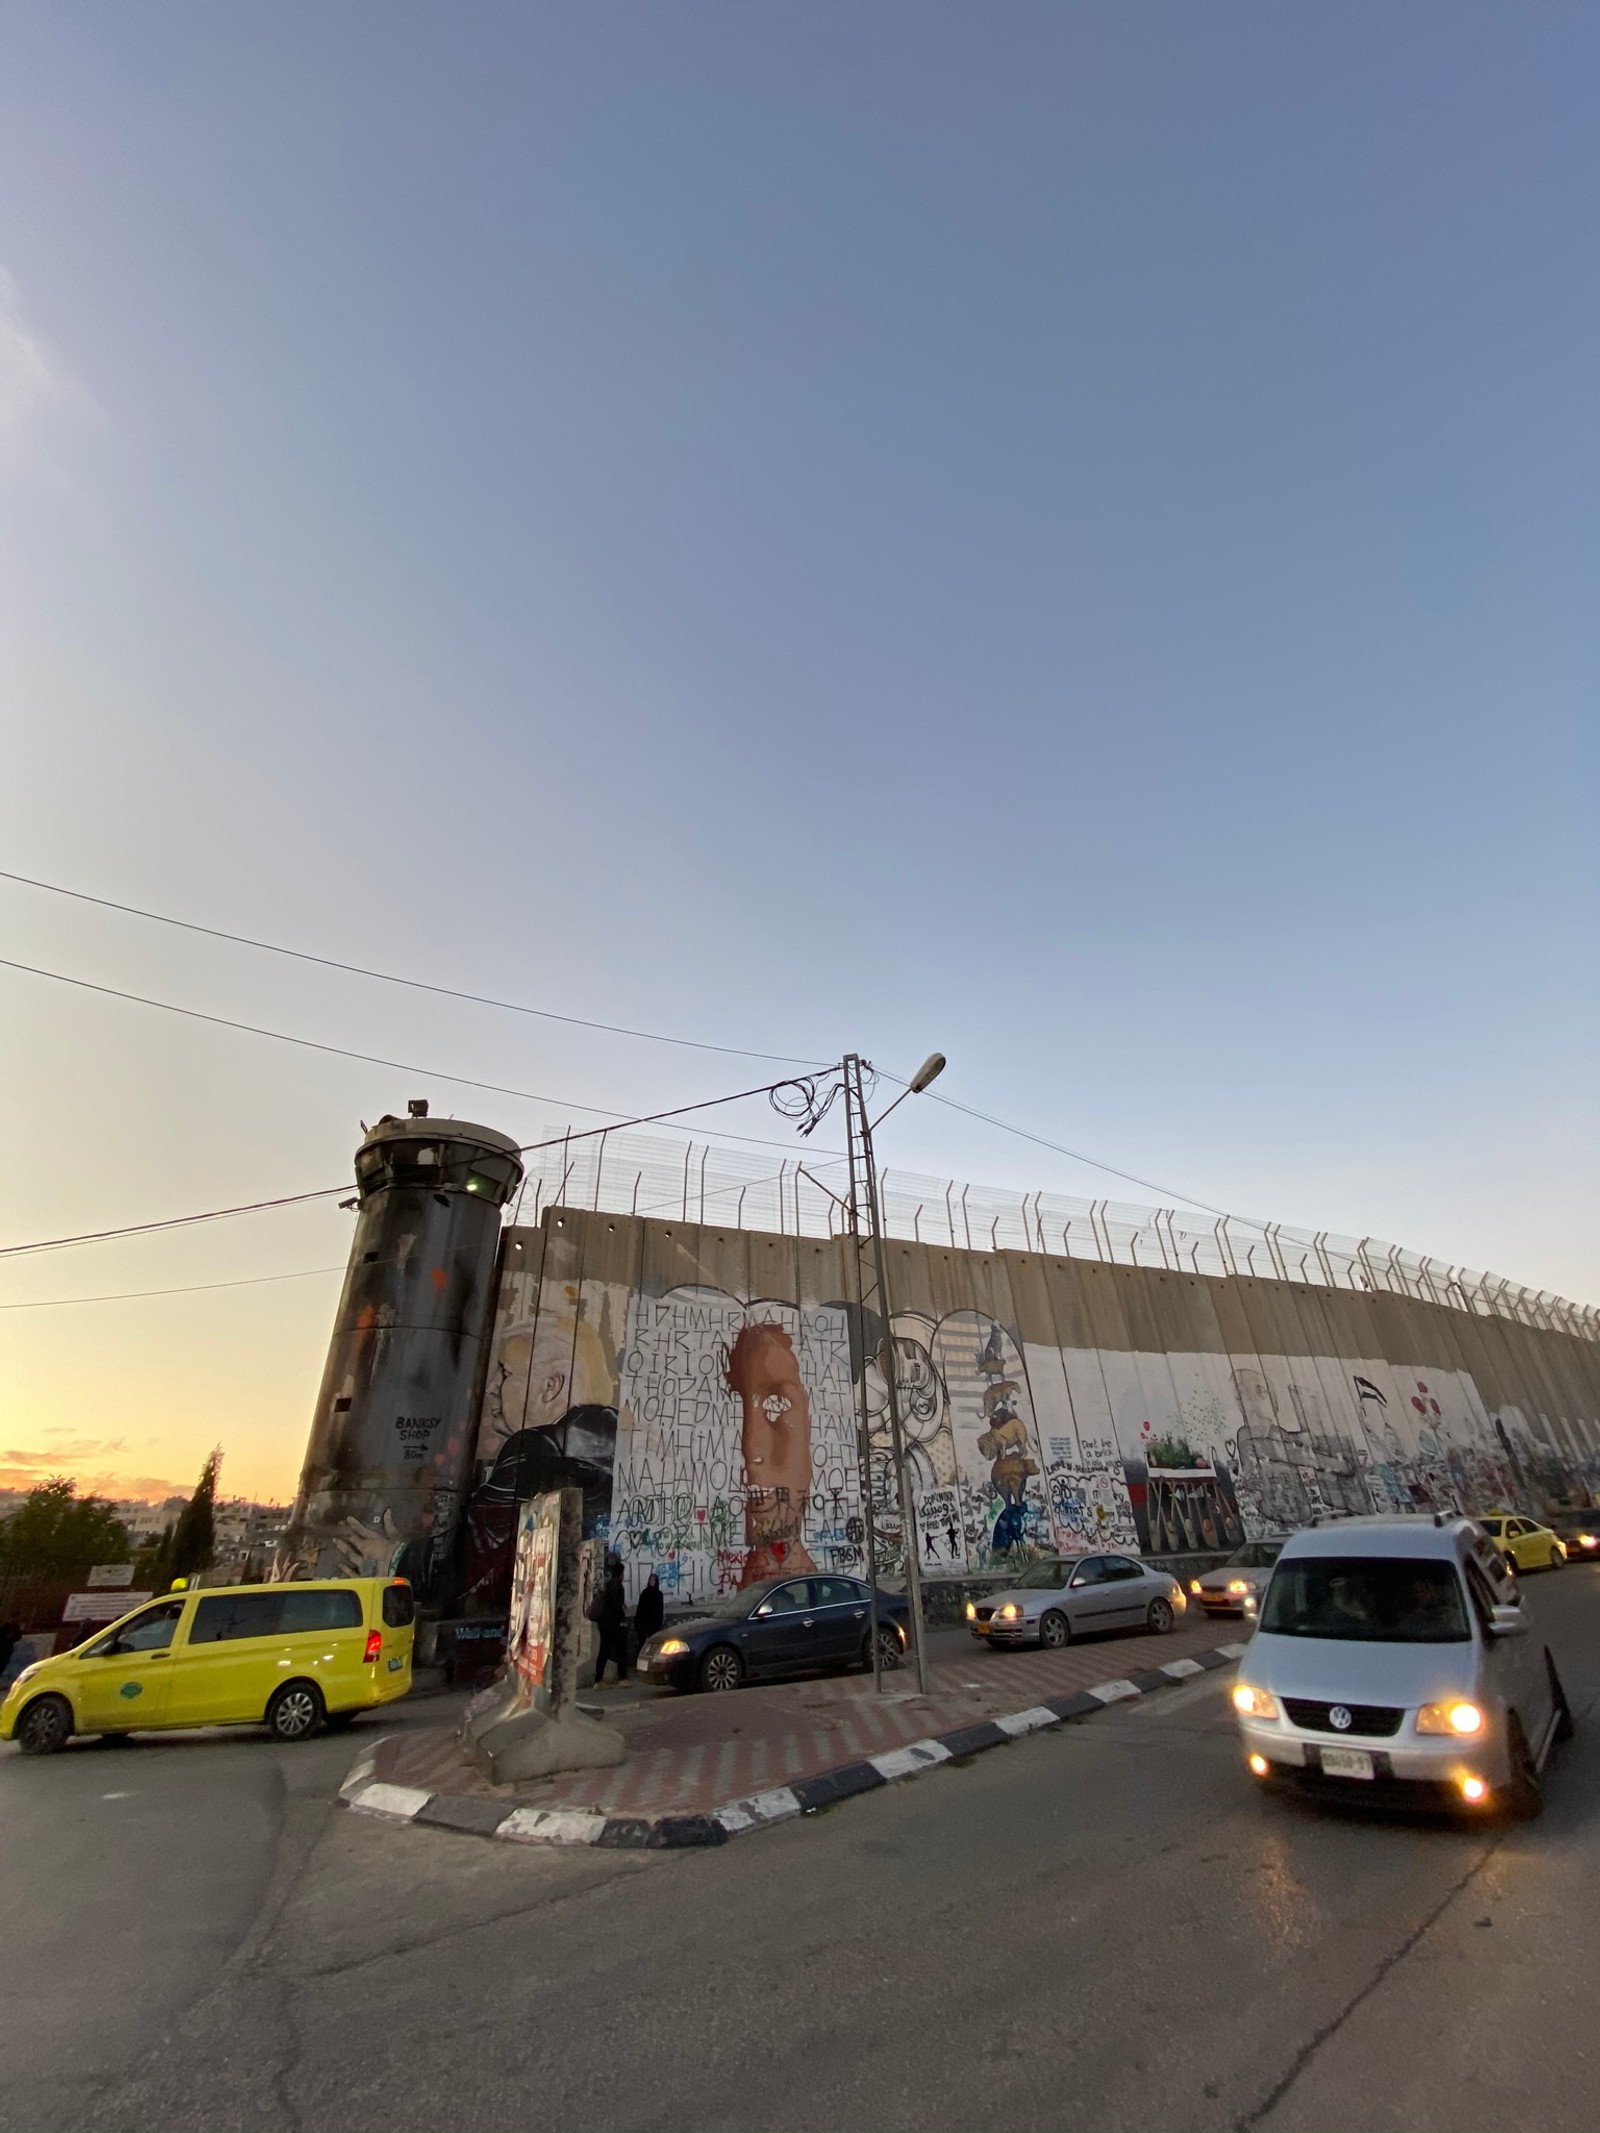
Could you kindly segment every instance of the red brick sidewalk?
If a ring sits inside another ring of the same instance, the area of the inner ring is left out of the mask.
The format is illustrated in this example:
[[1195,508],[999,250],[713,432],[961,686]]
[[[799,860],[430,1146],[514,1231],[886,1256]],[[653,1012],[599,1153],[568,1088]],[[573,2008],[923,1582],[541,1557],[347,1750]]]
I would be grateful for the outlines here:
[[422,1793],[473,1797],[517,1807],[578,1809],[603,1816],[709,1813],[735,1799],[783,1786],[982,1720],[1001,1717],[1243,1640],[1243,1628],[1202,1618],[1163,1638],[1142,1631],[1106,1636],[1056,1652],[995,1652],[970,1641],[965,1651],[942,1637],[928,1697],[919,1696],[909,1667],[887,1675],[881,1696],[869,1674],[836,1676],[725,1693],[684,1696],[646,1688],[633,1703],[588,1691],[579,1701],[625,1732],[627,1759],[615,1769],[571,1773],[515,1786],[494,1786],[456,1747],[453,1728],[414,1728],[379,1745],[370,1770],[374,1780]]

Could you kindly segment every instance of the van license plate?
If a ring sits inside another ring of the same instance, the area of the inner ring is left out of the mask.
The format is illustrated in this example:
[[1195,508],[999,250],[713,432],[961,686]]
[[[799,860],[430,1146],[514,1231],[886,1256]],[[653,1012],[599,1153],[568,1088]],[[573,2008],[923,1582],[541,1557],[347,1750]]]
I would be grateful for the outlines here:
[[1373,1755],[1360,1751],[1326,1747],[1321,1750],[1321,1767],[1324,1774],[1349,1778],[1371,1780],[1375,1775]]

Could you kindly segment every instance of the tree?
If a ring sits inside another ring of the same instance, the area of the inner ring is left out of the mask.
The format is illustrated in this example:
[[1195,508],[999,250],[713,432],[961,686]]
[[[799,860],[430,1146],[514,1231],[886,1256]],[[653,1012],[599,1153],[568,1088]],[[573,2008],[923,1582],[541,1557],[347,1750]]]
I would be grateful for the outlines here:
[[164,1535],[159,1559],[165,1582],[180,1577],[188,1577],[210,1566],[214,1556],[214,1506],[221,1455],[220,1446],[208,1456],[191,1499],[168,1534]]
[[130,1555],[127,1531],[108,1500],[92,1495],[79,1498],[73,1479],[56,1476],[31,1490],[22,1508],[0,1522],[0,1572],[75,1580],[97,1562],[126,1561]]

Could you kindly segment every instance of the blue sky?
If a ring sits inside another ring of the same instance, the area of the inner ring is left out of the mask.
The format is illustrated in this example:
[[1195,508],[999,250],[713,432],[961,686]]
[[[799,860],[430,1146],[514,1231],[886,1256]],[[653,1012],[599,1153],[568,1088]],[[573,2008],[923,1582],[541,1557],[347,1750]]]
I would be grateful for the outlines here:
[[[1596,694],[1600,487],[1594,407],[1600,23],[1579,6],[370,6],[145,5],[12,5],[0,44],[0,504],[6,752],[0,865],[118,899],[575,1013],[783,1052],[862,1050],[901,1070],[944,1048],[950,1095],[1224,1207],[1396,1241],[1594,1299]],[[292,1051],[0,970],[0,1084],[19,1119],[4,1229],[13,1242],[321,1185],[344,1173],[358,1123],[420,1092],[415,1078]],[[0,1316],[0,1455],[183,1481],[220,1434],[238,1487],[291,1486],[337,1283],[333,1277],[216,1294]],[[0,955],[313,1037],[628,1112],[740,1085],[740,1063],[556,1030],[228,950],[0,882]],[[0,1289],[15,1302],[338,1265],[345,1218],[325,1211],[10,1263]],[[901,1109],[885,1159],[942,1175],[1079,1192],[1130,1189],[928,1103]],[[564,1114],[437,1085],[434,1100],[531,1137]]]

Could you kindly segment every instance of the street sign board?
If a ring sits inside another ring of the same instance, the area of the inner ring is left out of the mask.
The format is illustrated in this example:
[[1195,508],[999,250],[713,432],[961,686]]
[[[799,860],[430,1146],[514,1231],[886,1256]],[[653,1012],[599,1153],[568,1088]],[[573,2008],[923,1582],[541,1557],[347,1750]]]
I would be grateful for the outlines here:
[[126,1587],[131,1586],[134,1573],[134,1563],[130,1562],[98,1564],[91,1567],[88,1573],[87,1584],[90,1589]]
[[111,1621],[154,1598],[152,1592],[122,1591],[84,1591],[71,1594],[66,1601],[62,1617],[63,1623]]

